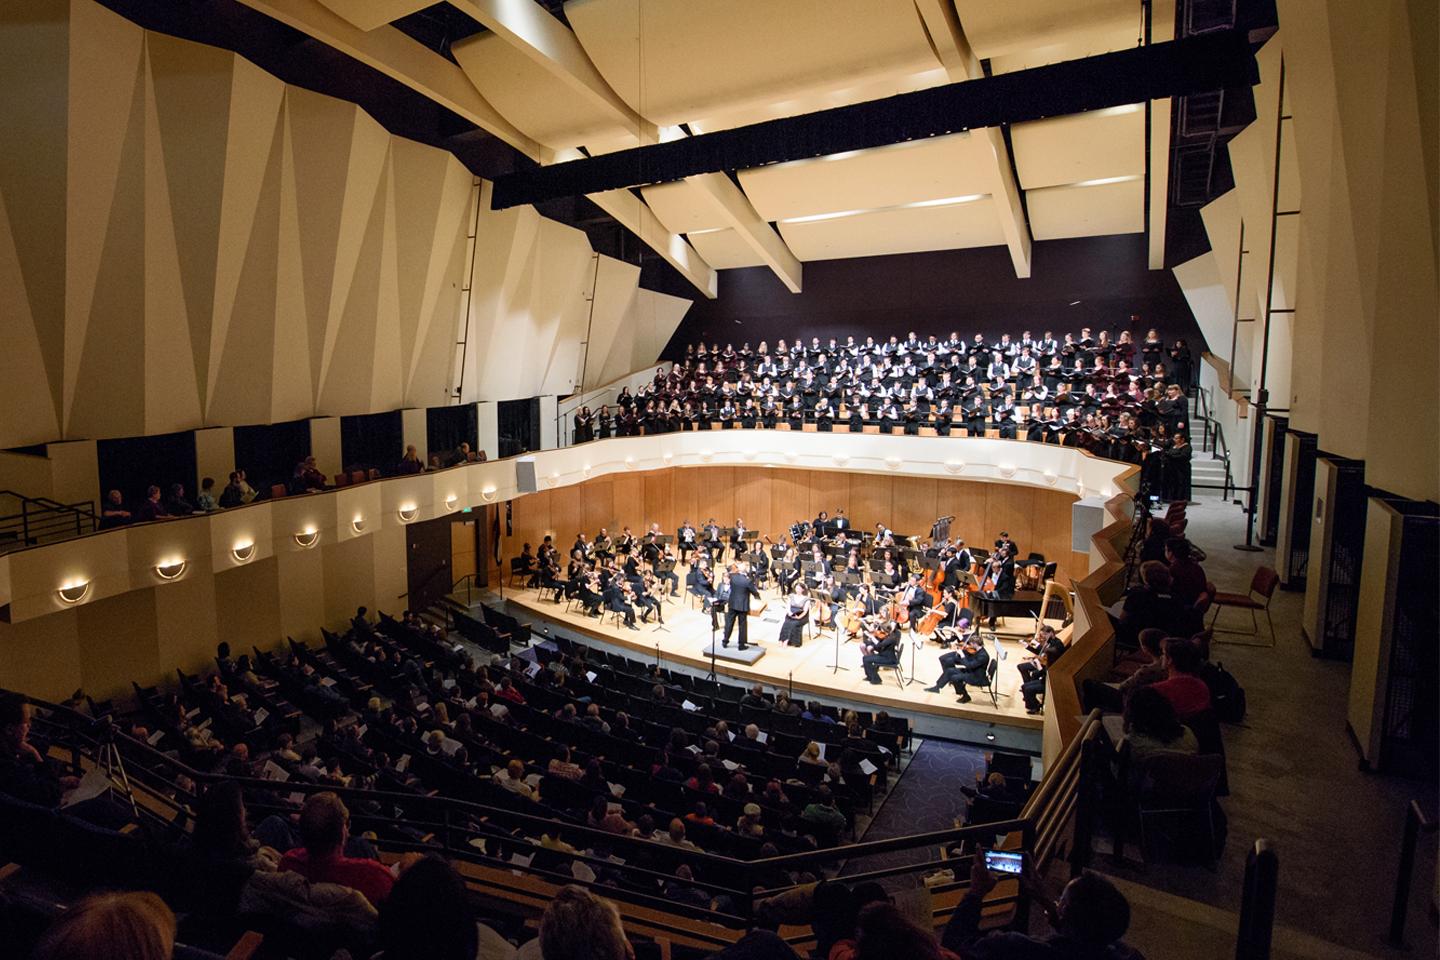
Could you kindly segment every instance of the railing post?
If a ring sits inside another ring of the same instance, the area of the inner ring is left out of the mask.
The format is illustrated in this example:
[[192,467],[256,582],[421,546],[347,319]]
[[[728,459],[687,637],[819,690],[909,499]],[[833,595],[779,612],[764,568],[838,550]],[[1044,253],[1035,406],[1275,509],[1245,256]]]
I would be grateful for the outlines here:
[[[1017,931],[1028,932],[1030,924],[1030,900],[1026,884],[1020,883],[1018,889],[1013,927]],[[1036,825],[1033,817],[1026,820],[1022,829],[1022,849],[1032,861],[1032,869],[1038,869],[1038,865],[1033,865],[1033,859],[1037,841]]]
[[1408,808],[1397,875],[1387,942],[1397,948],[1404,948],[1404,936],[1415,856],[1415,849],[1421,829],[1430,832],[1436,830],[1437,822],[1427,817],[1418,800],[1411,802]]
[[1256,841],[1248,856],[1244,878],[1235,954],[1236,960],[1269,960],[1270,954],[1278,879],[1278,857],[1267,840],[1261,839]]
[[1079,876],[1090,864],[1092,857],[1093,825],[1098,812],[1097,795],[1098,785],[1092,775],[1096,762],[1096,741],[1092,738],[1082,743],[1077,789],[1075,814],[1070,861],[1071,878]]

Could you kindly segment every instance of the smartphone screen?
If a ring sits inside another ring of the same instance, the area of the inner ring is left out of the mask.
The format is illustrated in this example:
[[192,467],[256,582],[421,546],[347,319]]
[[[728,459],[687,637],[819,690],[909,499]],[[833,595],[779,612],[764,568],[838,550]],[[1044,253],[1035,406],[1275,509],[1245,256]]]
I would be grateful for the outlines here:
[[1019,876],[1022,871],[1022,854],[1017,852],[986,851],[984,855],[986,866],[991,872]]

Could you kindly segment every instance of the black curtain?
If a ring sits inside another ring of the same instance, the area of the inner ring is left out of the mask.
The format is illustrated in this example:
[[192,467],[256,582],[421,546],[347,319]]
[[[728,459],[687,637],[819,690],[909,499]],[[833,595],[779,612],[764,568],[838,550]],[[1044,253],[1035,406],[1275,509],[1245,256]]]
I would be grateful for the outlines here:
[[540,448],[540,406],[539,397],[521,400],[501,401],[497,404],[497,422],[499,438],[499,456],[503,458],[517,455]]
[[153,484],[160,487],[163,496],[168,497],[171,484],[183,484],[187,498],[193,501],[197,493],[195,488],[197,467],[194,433],[188,431],[154,436],[97,441],[98,470],[102,499],[112,489],[119,489],[128,502],[134,503],[144,498],[148,487]]
[[345,416],[341,418],[341,457],[344,471],[349,472],[379,468],[383,474],[391,474],[404,453],[402,415],[400,410],[367,415]]
[[478,418],[476,404],[467,403],[454,406],[428,408],[426,412],[427,418],[427,446],[431,456],[440,455],[442,463],[447,462],[447,455],[457,449],[462,442],[469,443],[471,449],[478,452]]
[[[292,475],[296,464],[311,454],[311,439],[308,419],[273,424],[236,427],[233,432],[236,468],[246,471],[248,483],[263,496],[268,496],[271,485],[286,482]],[[223,486],[229,478],[215,477],[217,485]]]

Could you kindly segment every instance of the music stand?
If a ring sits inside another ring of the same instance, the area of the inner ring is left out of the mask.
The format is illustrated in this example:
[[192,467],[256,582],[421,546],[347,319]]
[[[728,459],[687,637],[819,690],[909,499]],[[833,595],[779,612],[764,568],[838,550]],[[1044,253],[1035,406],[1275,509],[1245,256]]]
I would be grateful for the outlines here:
[[842,632],[836,623],[832,631],[834,635],[834,661],[832,664],[832,676],[842,670],[848,671],[848,667],[841,666],[839,663],[839,652],[841,641],[840,637]]

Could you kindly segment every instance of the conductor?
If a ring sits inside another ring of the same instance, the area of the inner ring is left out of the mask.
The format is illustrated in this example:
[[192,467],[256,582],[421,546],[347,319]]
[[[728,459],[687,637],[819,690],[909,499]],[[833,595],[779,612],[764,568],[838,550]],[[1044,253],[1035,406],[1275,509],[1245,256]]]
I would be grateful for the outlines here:
[[737,620],[739,624],[738,639],[738,649],[745,650],[748,646],[748,619],[751,598],[762,599],[758,590],[752,583],[740,564],[733,562],[729,566],[730,578],[730,588],[721,646],[728,647],[731,634]]

